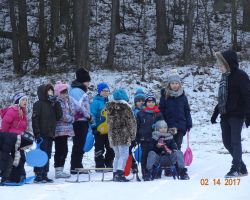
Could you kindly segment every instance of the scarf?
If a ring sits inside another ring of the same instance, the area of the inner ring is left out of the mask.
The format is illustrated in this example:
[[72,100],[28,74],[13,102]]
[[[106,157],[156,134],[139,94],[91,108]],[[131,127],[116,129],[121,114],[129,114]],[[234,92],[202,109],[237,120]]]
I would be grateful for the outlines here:
[[230,74],[230,72],[225,72],[227,73],[223,73],[221,78],[219,87],[218,96],[218,106],[219,112],[221,115],[226,113],[226,106],[228,95],[228,77]]
[[182,87],[181,87],[176,91],[168,89],[167,92],[167,97],[172,97],[176,98],[182,95],[184,91]]
[[160,111],[158,107],[159,106],[155,106],[152,108],[146,107],[142,110],[143,112],[152,113],[159,113]]

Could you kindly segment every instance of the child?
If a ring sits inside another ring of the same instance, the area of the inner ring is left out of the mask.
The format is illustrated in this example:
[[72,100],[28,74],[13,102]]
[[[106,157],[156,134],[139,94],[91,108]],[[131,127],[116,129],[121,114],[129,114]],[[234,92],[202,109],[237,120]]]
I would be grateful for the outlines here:
[[14,98],[14,105],[2,110],[1,115],[2,119],[1,130],[3,132],[10,132],[15,133],[18,135],[22,133],[27,130],[28,125],[26,109],[27,107],[28,99],[26,95],[24,93],[20,92],[16,94],[15,94],[13,100]]
[[181,84],[181,80],[178,74],[175,73],[171,74],[168,79],[168,84],[161,96],[159,109],[160,109],[168,126],[172,128],[177,128],[177,133],[174,137],[174,139],[177,145],[178,150],[181,150],[181,146],[183,138],[183,137],[186,133],[188,131],[192,128],[192,121],[188,101]]
[[[108,138],[108,132],[106,109],[106,104],[108,101],[109,92],[110,92],[108,85],[105,83],[99,83],[97,87],[97,92],[99,93],[95,96],[93,101],[91,105],[91,113],[93,117],[93,122],[92,129],[95,139],[95,160],[96,168],[113,168],[114,151],[113,150],[110,146]],[[104,159],[104,155],[103,155],[106,150],[105,158]]]
[[[14,105],[2,110],[1,112],[2,122],[2,126],[1,131],[4,132],[14,133],[17,135],[19,135],[26,131],[28,127],[27,113],[26,111],[28,102],[28,98],[23,92],[19,92],[14,95]],[[25,178],[26,174],[24,166],[25,160],[25,154],[23,150],[19,150],[21,158],[24,162],[19,162],[19,164],[17,167],[13,167],[12,170],[13,174],[16,174],[15,170],[19,171],[23,174],[20,175]]]
[[150,143],[152,136],[152,134],[156,121],[163,119],[163,117],[160,111],[156,105],[156,99],[154,95],[155,94],[149,93],[146,95],[145,104],[145,108],[142,110],[137,114],[137,138],[138,142],[140,142],[142,150],[141,165],[143,178],[145,182],[150,180],[150,174],[146,167],[148,152],[149,152],[151,147]]
[[108,102],[106,106],[108,119],[108,126],[109,128],[108,135],[110,143],[115,153],[115,156],[113,166],[113,180],[117,182],[128,182],[124,175],[124,170],[128,156],[129,152],[129,147],[131,144],[131,142],[135,140],[136,132],[136,120],[132,111],[128,103],[129,99],[127,93],[122,89],[118,89],[113,93],[114,101]]
[[139,88],[140,89],[137,89],[135,94],[134,97],[134,105],[135,103],[133,110],[133,111],[135,115],[136,116],[138,112],[142,110],[143,108],[143,106],[145,102],[145,98],[146,98],[145,94],[143,90]]
[[34,136],[31,134],[27,132],[22,133],[17,135],[18,134],[12,133],[0,132],[0,176],[2,177],[0,185],[6,182],[15,182],[17,183],[21,182],[25,179],[24,170],[25,157],[22,157],[21,154],[20,150],[24,151],[24,150],[32,145],[34,140]]
[[63,172],[64,166],[68,151],[68,137],[70,137],[74,136],[73,125],[74,119],[74,115],[77,110],[77,106],[73,103],[73,99],[68,95],[68,85],[64,84],[60,81],[58,81],[55,86],[55,94],[58,98],[58,100],[61,106],[63,114],[62,118],[56,123],[55,138],[55,153],[54,158],[55,164],[54,162],[55,172],[55,178],[69,178],[70,174]]
[[[146,96],[144,92],[141,88],[140,88],[136,90],[134,97],[134,105],[133,112],[135,116],[136,117],[139,112],[143,109],[145,101]],[[137,174],[137,178],[138,177],[138,167],[135,159],[134,158],[133,156],[132,158],[132,164],[131,169],[132,167],[132,173]],[[132,155],[132,148],[136,146],[136,141],[132,141],[132,144],[129,149],[129,155]],[[139,178],[136,179],[140,180],[139,179]]]
[[[45,151],[50,159],[51,155],[53,140],[55,136],[56,123],[62,116],[62,110],[60,104],[54,95],[54,87],[50,84],[45,84],[47,85],[42,85],[38,87],[38,92],[37,90],[38,97],[38,101],[34,103],[33,107],[32,122],[32,126],[34,134],[37,140],[42,137],[43,141],[41,145],[41,150]],[[54,182],[46,176],[49,171],[49,160],[44,167],[35,167],[34,170],[36,176],[34,180],[35,183],[39,183]]]
[[[152,135],[152,151],[149,152],[149,154],[147,162],[147,169],[151,172],[152,178],[152,179],[156,178],[153,176],[157,175],[157,172],[153,172],[155,168],[157,171],[157,166],[160,165],[160,167],[169,167],[175,165],[177,169],[177,173],[180,179],[183,180],[188,180],[189,178],[188,173],[187,175],[187,170],[184,166],[184,161],[183,154],[181,151],[177,150],[177,147],[175,142],[173,138],[173,135],[176,130],[174,129],[169,129],[168,131],[168,126],[164,120],[159,120],[161,121],[157,121],[155,126],[155,130]],[[161,168],[160,170],[160,176],[161,174]]]
[[75,135],[73,138],[73,144],[71,158],[71,174],[75,174],[78,172],[74,172],[75,168],[83,168],[82,162],[83,154],[84,154],[83,149],[88,131],[89,123],[92,119],[90,111],[90,105],[89,98],[87,92],[89,84],[91,79],[89,73],[83,68],[81,68],[76,71],[76,78],[77,79],[72,82],[71,87],[69,91],[69,95],[74,99],[74,103],[80,106],[81,110],[76,113],[74,117],[75,117],[75,120],[73,124],[73,127]]

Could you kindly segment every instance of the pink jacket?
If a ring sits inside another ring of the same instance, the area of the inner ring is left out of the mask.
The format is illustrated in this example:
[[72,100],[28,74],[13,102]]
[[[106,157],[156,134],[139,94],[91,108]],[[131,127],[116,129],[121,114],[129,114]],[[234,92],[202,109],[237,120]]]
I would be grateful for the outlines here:
[[2,118],[2,122],[1,131],[4,132],[10,132],[15,133],[18,135],[27,130],[28,125],[27,116],[25,109],[21,109],[20,111],[20,108],[16,106],[10,106],[5,113]]

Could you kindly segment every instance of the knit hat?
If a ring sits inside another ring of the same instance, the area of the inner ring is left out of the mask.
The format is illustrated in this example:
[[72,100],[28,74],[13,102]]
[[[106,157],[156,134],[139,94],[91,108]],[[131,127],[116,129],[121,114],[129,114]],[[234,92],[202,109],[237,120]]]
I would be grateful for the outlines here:
[[156,99],[155,95],[151,92],[150,92],[146,94],[145,103],[145,104],[149,101],[154,101],[156,104]]
[[168,128],[168,126],[166,122],[164,121],[166,120],[160,120],[156,122],[155,126],[155,130],[158,131],[159,131],[160,128]]
[[172,71],[168,78],[168,84],[170,84],[172,82],[179,82],[177,83],[181,84],[181,79],[179,75],[178,74],[177,70],[175,69],[173,70]]
[[124,100],[128,102],[129,100],[129,98],[125,90],[120,88],[121,89],[116,89],[113,94],[114,101],[115,100]]
[[102,91],[103,90],[107,88],[109,91],[109,87],[108,84],[103,82],[104,83],[99,83],[97,87],[97,91],[99,95]]
[[33,135],[31,133],[27,132],[23,132],[23,134],[21,136],[21,141],[20,148],[32,145],[35,139]]
[[86,82],[90,82],[91,80],[90,76],[88,71],[87,71],[83,68],[81,68],[77,70],[76,73],[76,80],[81,83]]
[[15,104],[19,105],[22,99],[27,98],[28,98],[25,93],[21,92],[19,92],[15,94],[13,98],[14,104]]
[[145,101],[146,96],[144,92],[144,91],[140,88],[136,90],[134,97],[134,103],[135,103],[141,100]]
[[55,93],[56,96],[60,96],[60,93],[63,91],[68,89],[68,85],[61,82],[62,81],[57,81],[54,87]]
[[230,71],[234,69],[239,67],[238,58],[237,53],[235,51],[231,50],[227,50],[227,51],[220,53],[222,52],[215,52],[214,54],[216,58],[218,63],[224,65],[226,67],[227,71]]

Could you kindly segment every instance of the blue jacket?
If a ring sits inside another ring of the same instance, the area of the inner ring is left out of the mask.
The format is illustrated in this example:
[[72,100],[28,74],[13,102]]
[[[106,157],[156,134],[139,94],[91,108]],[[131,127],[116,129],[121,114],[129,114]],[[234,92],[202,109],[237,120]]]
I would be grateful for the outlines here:
[[103,121],[101,114],[101,111],[105,108],[107,101],[108,103],[108,98],[103,97],[99,95],[96,95],[94,98],[92,103],[91,104],[90,108],[93,119],[93,123],[92,127],[95,128],[93,127],[98,127]]
[[190,112],[190,109],[187,98],[184,93],[183,94],[177,97],[170,97],[166,98],[163,94],[160,99],[160,104],[159,108],[161,111],[165,120],[168,125],[168,127],[172,128],[174,127],[182,131],[184,135],[188,129],[192,128],[192,120]]
[[90,112],[90,105],[88,96],[86,92],[82,87],[81,84],[76,81],[73,81],[71,86],[69,90],[69,96],[73,98],[74,102],[76,105],[76,106],[81,108],[81,111],[76,112],[75,117],[75,121],[89,121],[87,120],[91,117]]

